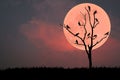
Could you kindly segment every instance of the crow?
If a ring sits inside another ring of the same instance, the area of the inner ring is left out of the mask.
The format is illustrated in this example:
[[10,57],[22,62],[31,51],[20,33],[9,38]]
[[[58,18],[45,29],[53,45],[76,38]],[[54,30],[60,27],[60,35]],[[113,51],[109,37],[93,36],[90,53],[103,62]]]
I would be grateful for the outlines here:
[[103,35],[109,35],[109,32],[108,32]]
[[95,19],[98,23],[98,19],[96,18]]
[[98,36],[96,35],[94,35],[93,38],[94,39]]
[[90,33],[88,33],[87,36],[90,36]]
[[71,29],[70,28],[67,24],[65,28],[67,29]]
[[93,14],[95,15],[97,13],[96,9]]
[[88,32],[87,37],[90,38],[90,33],[89,34]]
[[88,10],[91,11],[91,7],[89,6],[88,5]]
[[82,23],[78,22],[78,25],[81,26],[81,24]]
[[77,39],[75,44],[78,44],[78,40]]
[[97,37],[97,35],[92,36],[95,37]]
[[80,34],[78,33],[77,33],[73,36],[78,36]]

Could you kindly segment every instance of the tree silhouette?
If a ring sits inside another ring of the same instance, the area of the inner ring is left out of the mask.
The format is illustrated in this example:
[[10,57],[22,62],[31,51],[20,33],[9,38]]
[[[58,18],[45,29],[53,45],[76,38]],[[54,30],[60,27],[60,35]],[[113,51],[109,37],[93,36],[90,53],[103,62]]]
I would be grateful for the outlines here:
[[[82,15],[84,19],[84,23],[80,23],[82,22],[78,21],[78,26],[83,27],[84,28],[84,32],[83,37],[79,36],[80,33],[76,32],[78,33],[73,33],[71,30],[70,26],[68,24],[64,24],[63,27],[72,35],[76,37],[81,40],[82,43],[79,43],[79,42],[76,38],[75,43],[76,45],[80,45],[84,46],[84,48],[87,54],[89,62],[89,67],[91,70],[92,66],[92,51],[93,47],[94,47],[106,38],[107,38],[108,34],[109,36],[109,31],[104,34],[102,38],[101,36],[101,39],[96,41],[95,43],[93,42],[99,35],[94,33],[94,31],[97,26],[97,24],[98,26],[100,22],[99,21],[97,17],[95,16],[98,14],[97,10],[95,10],[91,12],[91,10],[92,10],[90,6],[86,6],[88,7],[85,7],[86,12],[84,15],[81,11],[80,14],[82,14]],[[86,24],[89,24],[90,25],[90,29],[91,29],[89,33],[86,28]],[[88,38],[90,42],[88,45],[86,42],[86,41]]]

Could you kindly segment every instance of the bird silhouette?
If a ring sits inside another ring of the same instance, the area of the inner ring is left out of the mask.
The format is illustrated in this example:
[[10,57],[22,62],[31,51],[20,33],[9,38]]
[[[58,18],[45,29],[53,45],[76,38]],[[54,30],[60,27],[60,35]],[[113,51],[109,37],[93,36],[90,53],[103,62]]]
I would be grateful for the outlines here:
[[109,35],[109,32],[108,32],[103,35]]
[[78,25],[81,26],[81,24],[82,23],[78,22]]
[[95,15],[97,13],[96,9],[93,14]]
[[88,33],[87,36],[90,36],[90,33]]
[[67,25],[66,24],[66,29],[70,29],[71,28]]
[[78,36],[80,34],[78,33],[77,33],[73,36]]
[[78,40],[74,41],[77,43],[75,44],[78,44]]
[[89,6],[88,5],[88,10],[91,11],[91,7]]
[[98,23],[98,19],[96,18],[95,19]]
[[98,36],[96,35],[94,35],[93,38],[94,39]]
[[95,37],[97,37],[97,35],[92,36]]

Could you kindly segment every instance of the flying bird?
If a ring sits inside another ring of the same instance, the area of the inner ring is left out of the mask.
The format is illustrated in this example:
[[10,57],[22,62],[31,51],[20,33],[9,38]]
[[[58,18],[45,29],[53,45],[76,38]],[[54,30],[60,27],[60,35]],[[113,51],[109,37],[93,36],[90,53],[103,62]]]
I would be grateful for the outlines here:
[[78,33],[77,33],[73,36],[78,36],[80,34]]
[[96,9],[93,14],[95,15],[97,13]]
[[77,43],[74,44],[78,44],[78,40],[74,41]]
[[88,10],[91,11],[91,7],[89,6],[88,5]]
[[108,32],[103,35],[109,35],[109,32]]

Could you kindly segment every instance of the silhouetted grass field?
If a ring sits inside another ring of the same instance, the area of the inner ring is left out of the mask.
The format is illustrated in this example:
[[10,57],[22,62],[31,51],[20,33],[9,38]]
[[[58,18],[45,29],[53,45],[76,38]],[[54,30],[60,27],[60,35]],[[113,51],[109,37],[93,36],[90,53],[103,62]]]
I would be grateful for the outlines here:
[[0,70],[0,80],[120,80],[120,68],[92,68],[91,70],[86,68],[79,68],[81,69],[77,68],[71,69],[67,68],[69,69],[59,68],[46,68],[42,67],[44,68],[16,68],[10,69]]

